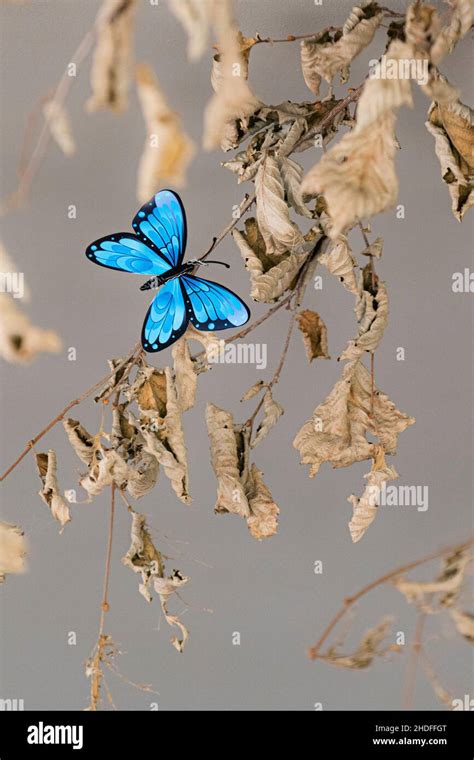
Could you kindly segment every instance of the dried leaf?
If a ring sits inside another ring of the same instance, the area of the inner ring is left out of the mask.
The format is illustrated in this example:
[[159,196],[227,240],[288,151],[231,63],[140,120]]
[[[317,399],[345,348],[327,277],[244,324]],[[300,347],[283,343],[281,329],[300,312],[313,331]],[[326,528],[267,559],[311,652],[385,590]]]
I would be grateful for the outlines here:
[[359,290],[357,283],[355,268],[356,263],[346,237],[341,235],[337,240],[329,252],[321,254],[319,258],[319,262],[326,266],[331,274],[339,278],[346,289],[358,296]]
[[7,293],[0,293],[0,356],[8,362],[26,364],[34,360],[39,353],[44,352],[58,353],[61,348],[61,341],[57,333],[52,330],[45,330],[32,324],[27,315],[18,308],[13,297]]
[[138,499],[147,494],[156,484],[159,472],[159,464],[157,458],[147,452],[142,452],[140,458],[139,462],[136,466],[130,467],[131,471],[128,478],[127,489],[130,494],[134,499]]
[[23,531],[20,526],[0,521],[0,584],[4,582],[7,574],[18,574],[26,571],[25,560],[27,553],[27,546]]
[[366,351],[375,351],[381,340],[388,322],[388,297],[384,283],[378,281],[375,293],[363,288],[358,296],[355,308],[359,329],[359,334],[357,338],[349,342],[347,347],[340,356],[340,360],[351,360],[360,358]]
[[132,63],[132,41],[137,0],[104,0],[96,20],[97,32],[97,38],[91,72],[91,79],[92,95],[87,102],[86,107],[90,111],[108,108],[117,113],[122,112],[128,106],[128,95]]
[[69,118],[63,105],[54,100],[50,100],[43,106],[43,113],[52,137],[64,154],[67,156],[73,155],[76,149],[75,142],[73,137]]
[[38,493],[46,505],[50,508],[53,518],[59,522],[62,529],[71,519],[69,508],[61,495],[57,479],[57,464],[56,455],[53,450],[49,450],[48,453],[41,453],[36,455],[36,461],[38,472],[42,482],[42,490]]
[[136,75],[139,97],[147,130],[147,136],[138,169],[137,194],[139,201],[145,202],[164,184],[169,183],[181,188],[185,184],[187,168],[195,153],[194,144],[182,129],[180,118],[168,105],[151,68],[141,63],[136,70]]
[[80,478],[79,483],[89,496],[89,500],[101,493],[105,488],[115,483],[120,490],[127,486],[128,481],[132,476],[132,471],[118,452],[112,449],[106,449],[100,446],[95,452],[87,473]]
[[281,179],[282,177],[286,198],[289,205],[294,208],[297,213],[308,218],[312,218],[312,214],[303,202],[302,196],[301,185],[303,173],[303,168],[296,162],[288,158],[284,157],[279,160]]
[[363,476],[367,479],[367,484],[361,497],[359,498],[352,494],[348,497],[348,501],[352,504],[353,510],[353,515],[351,520],[348,524],[352,541],[355,543],[361,539],[375,518],[379,507],[378,502],[382,483],[398,478],[398,474],[394,468],[389,466],[385,460],[385,452],[381,446],[374,447],[373,460],[371,471]]
[[378,437],[380,443],[387,454],[395,454],[398,435],[416,420],[397,410],[393,402],[383,393],[375,388],[373,403],[373,415],[371,408],[371,377],[365,366],[359,361],[352,361],[344,366],[342,379],[338,381],[325,401],[314,410],[312,419],[306,422],[296,436],[293,444],[300,452],[302,464],[310,464],[310,477],[316,475],[322,463],[331,461],[335,467],[342,467],[374,457],[374,444],[367,441],[366,436],[369,432]]
[[209,28],[211,24],[214,7],[216,2],[227,3],[227,0],[168,0],[171,9],[175,16],[181,23],[188,36],[188,56],[190,60],[196,60],[201,57],[206,49],[208,42]]
[[251,399],[257,395],[266,385],[263,380],[259,380],[242,396],[241,401],[246,401]]
[[140,592],[148,602],[152,601],[150,585],[160,597],[160,602],[163,613],[168,624],[179,628],[183,637],[180,641],[177,637],[172,637],[171,642],[178,651],[182,652],[188,636],[188,631],[177,616],[173,616],[168,613],[167,604],[171,595],[179,589],[189,581],[189,577],[184,576],[175,569],[170,576],[165,577],[165,568],[162,554],[156,549],[151,538],[144,515],[132,512],[131,545],[127,553],[122,559],[123,564],[141,575],[142,582],[139,587]]
[[218,481],[218,491],[215,509],[216,513],[229,512],[237,514],[242,517],[249,517],[250,509],[243,486],[240,481],[242,456],[241,437],[236,435],[232,414],[208,402],[206,409],[206,421],[210,441],[212,466]]
[[434,582],[427,582],[411,581],[402,576],[394,580],[393,584],[405,597],[409,603],[415,603],[424,613],[430,613],[434,611],[432,599],[433,595],[441,608],[452,607],[459,596],[467,568],[471,560],[469,553],[464,550],[458,550],[444,559],[441,570]]
[[80,422],[71,418],[68,418],[62,422],[70,443],[78,457],[86,464],[90,465],[93,459],[97,446],[96,441],[80,423]]
[[[151,367],[141,368],[137,375],[136,382],[136,398],[141,411],[157,412],[158,416],[164,418],[166,415],[166,404],[167,400],[165,371]],[[131,390],[133,391],[133,385]]]
[[430,51],[431,60],[434,64],[438,64],[446,54],[451,53],[459,40],[466,35],[474,22],[474,5],[472,0],[450,0],[450,5],[454,6],[454,12],[448,25],[442,28],[440,32],[436,35]]
[[390,112],[365,129],[356,129],[346,135],[335,145],[305,177],[302,184],[303,192],[312,195],[324,193],[332,223],[329,233],[333,240],[358,219],[380,213],[394,205],[398,192],[398,181],[394,167],[394,159],[396,147],[394,131],[394,116]]
[[255,464],[252,464],[246,486],[246,494],[250,509],[250,514],[247,519],[247,523],[252,536],[259,540],[270,537],[277,533],[278,521],[278,516],[280,511],[262,477],[262,472],[257,468]]
[[454,622],[459,633],[470,642],[474,644],[474,615],[468,612],[464,612],[454,607],[450,612],[450,615]]
[[304,79],[308,87],[317,96],[322,78],[332,87],[332,79],[340,72],[342,82],[347,81],[349,74],[349,65],[360,52],[370,44],[383,18],[382,11],[373,3],[365,3],[354,7],[341,32],[337,31],[333,38],[329,32],[325,32],[316,38],[302,41],[301,46],[301,61]]
[[174,343],[172,349],[172,353],[174,365],[175,382],[179,407],[182,412],[188,410],[194,406],[197,386],[197,375],[195,369],[195,363],[191,358],[188,342],[184,336]]
[[296,225],[290,220],[288,207],[285,198],[285,187],[278,160],[271,156],[267,156],[259,167],[255,181],[257,204],[257,220],[259,228],[265,242],[267,253],[283,253],[288,251],[293,252],[304,243],[304,238]]
[[381,657],[390,652],[399,651],[398,647],[392,643],[385,642],[388,636],[390,631],[392,620],[388,617],[383,619],[373,628],[366,631],[357,649],[351,655],[342,655],[336,649],[331,649],[323,656],[323,660],[333,665],[344,668],[355,669],[364,669],[370,666],[376,657]]
[[280,417],[284,412],[283,406],[273,399],[271,390],[268,388],[263,398],[263,419],[257,428],[256,435],[251,444],[252,449],[256,446],[265,438],[278,421]]
[[377,259],[381,258],[383,250],[383,238],[379,237],[365,249],[362,251],[362,255],[371,256]]
[[474,122],[473,111],[459,102],[448,105],[440,106],[433,103],[429,112],[429,119],[426,123],[426,127],[435,139],[435,151],[440,163],[442,178],[446,182],[451,197],[453,214],[460,222],[468,209],[474,205],[474,178],[473,173],[474,135]]
[[241,51],[240,34],[232,19],[226,5],[218,10],[215,23],[218,33],[219,66],[220,74],[219,78],[214,77],[214,85],[218,88],[206,107],[204,118],[204,126],[203,145],[207,151],[219,146],[224,150],[236,147],[238,143],[238,122],[244,122],[262,104],[253,94],[246,80],[248,72],[248,66],[244,56]]
[[309,362],[316,358],[331,359],[328,353],[327,330],[326,325],[317,312],[307,309],[300,312],[297,316],[298,325],[303,337],[303,341],[307,357]]

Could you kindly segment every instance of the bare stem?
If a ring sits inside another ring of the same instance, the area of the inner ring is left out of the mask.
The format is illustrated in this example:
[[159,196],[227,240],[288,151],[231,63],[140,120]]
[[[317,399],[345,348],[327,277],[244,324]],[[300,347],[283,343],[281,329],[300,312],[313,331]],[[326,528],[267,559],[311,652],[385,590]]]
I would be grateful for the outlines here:
[[451,553],[465,550],[474,544],[474,536],[466,541],[456,545],[437,550],[417,560],[405,564],[397,568],[386,573],[365,586],[353,595],[344,599],[343,604],[324,630],[320,637],[314,645],[308,649],[308,657],[313,660],[323,657],[320,653],[321,648],[327,640],[338,623],[347,613],[350,608],[361,598],[376,588],[387,583],[397,576],[412,570],[421,565],[450,554]]
[[426,613],[420,612],[417,617],[415,632],[411,647],[411,653],[407,668],[403,699],[403,709],[408,710],[412,710],[416,683],[417,668],[420,654],[422,650],[422,642],[426,618]]
[[97,711],[100,700],[101,685],[103,676],[102,669],[102,665],[104,658],[104,649],[108,642],[108,636],[104,634],[105,624],[105,617],[110,608],[109,601],[109,585],[114,523],[115,511],[115,483],[112,483],[111,488],[110,512],[107,545],[105,568],[98,636],[91,662],[91,678],[90,701],[89,709],[92,711]]

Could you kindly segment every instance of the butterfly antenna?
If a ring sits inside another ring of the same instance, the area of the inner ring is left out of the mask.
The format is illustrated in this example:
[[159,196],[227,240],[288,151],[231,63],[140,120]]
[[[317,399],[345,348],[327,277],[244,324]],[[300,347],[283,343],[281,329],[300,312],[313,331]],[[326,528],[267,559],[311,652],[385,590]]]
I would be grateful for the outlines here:
[[213,260],[209,260],[204,263],[209,264],[219,264],[225,266],[226,268],[230,268],[230,266],[228,263],[220,261]]
[[225,262],[213,260],[207,260],[207,261],[204,258],[200,259],[192,259],[188,262],[196,266],[206,265],[211,264],[219,264],[225,266],[226,268],[230,268],[229,264]]

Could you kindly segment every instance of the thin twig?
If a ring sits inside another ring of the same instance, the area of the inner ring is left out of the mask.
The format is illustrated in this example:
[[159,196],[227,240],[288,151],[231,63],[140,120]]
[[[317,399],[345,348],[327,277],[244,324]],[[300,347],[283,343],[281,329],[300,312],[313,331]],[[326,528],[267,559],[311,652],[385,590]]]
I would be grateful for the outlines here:
[[246,195],[239,207],[239,215],[227,224],[217,237],[214,238],[212,244],[203,256],[198,261],[204,261],[233,229],[239,222],[241,218],[256,200],[256,196],[255,193],[250,196]]
[[414,637],[411,646],[411,653],[407,667],[406,678],[403,697],[403,710],[412,710],[416,683],[417,667],[422,648],[422,640],[427,616],[425,612],[420,611],[417,618]]
[[102,664],[104,657],[104,648],[107,644],[109,640],[108,636],[104,634],[105,622],[105,617],[110,608],[109,599],[109,588],[113,535],[115,511],[115,483],[113,482],[111,486],[111,491],[110,512],[106,556],[100,619],[98,635],[91,664],[90,711],[96,711],[100,700],[101,681],[103,676],[102,671]]
[[314,660],[321,657],[320,652],[321,648],[328,638],[338,623],[346,614],[351,607],[362,597],[379,586],[388,582],[397,576],[412,570],[421,565],[454,552],[462,551],[474,544],[474,536],[468,540],[457,545],[437,550],[417,560],[408,563],[388,572],[366,585],[355,594],[345,599],[342,606],[335,615],[326,627],[318,640],[313,646],[308,649],[308,655],[310,659]]

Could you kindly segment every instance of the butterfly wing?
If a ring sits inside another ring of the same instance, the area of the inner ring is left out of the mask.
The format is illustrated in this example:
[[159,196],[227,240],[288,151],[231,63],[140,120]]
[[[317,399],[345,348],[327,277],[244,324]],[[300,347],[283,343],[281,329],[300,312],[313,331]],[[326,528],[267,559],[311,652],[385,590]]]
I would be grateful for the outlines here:
[[163,257],[169,262],[171,268],[177,268],[183,259],[186,245],[187,235],[186,217],[182,202],[177,194],[169,190],[163,190],[158,193],[138,211],[132,222],[133,230],[154,250],[158,250]]
[[144,321],[141,339],[143,348],[150,353],[163,350],[176,341],[186,330],[189,319],[189,314],[186,307],[184,291],[179,278],[179,276],[163,284],[151,304]]
[[181,279],[185,293],[188,309],[189,319],[196,328],[203,331],[209,331],[220,330],[240,326],[246,323],[250,317],[250,312],[247,306],[235,293],[219,284],[209,280],[191,275],[183,275]]
[[86,255],[88,259],[101,266],[112,269],[144,275],[159,275],[172,269],[170,262],[139,239],[136,235],[129,233],[118,233],[102,238],[89,245],[86,250]]

